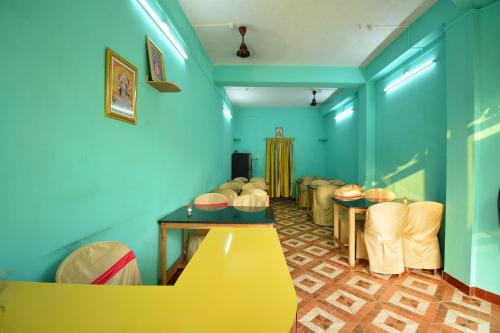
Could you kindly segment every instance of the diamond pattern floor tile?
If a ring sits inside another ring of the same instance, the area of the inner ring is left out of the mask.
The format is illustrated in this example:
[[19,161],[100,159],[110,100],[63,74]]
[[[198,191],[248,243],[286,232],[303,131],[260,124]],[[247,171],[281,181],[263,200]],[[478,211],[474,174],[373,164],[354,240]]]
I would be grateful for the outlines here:
[[500,306],[472,297],[468,297],[431,272],[423,271],[404,272],[401,277],[370,273],[367,261],[360,261],[354,268],[348,265],[345,249],[340,250],[333,247],[332,228],[315,225],[307,215],[306,211],[299,208],[296,202],[289,200],[273,200],[272,205],[277,222],[277,230],[297,293],[298,311],[297,333],[322,332],[447,332],[500,332]]

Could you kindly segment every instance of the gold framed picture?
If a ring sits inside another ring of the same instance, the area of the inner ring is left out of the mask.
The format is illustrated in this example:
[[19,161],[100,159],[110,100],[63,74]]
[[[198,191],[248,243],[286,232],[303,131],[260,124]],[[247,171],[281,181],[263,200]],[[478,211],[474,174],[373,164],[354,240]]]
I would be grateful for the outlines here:
[[106,50],[106,88],[105,115],[109,117],[131,123],[136,125],[137,119],[136,101],[137,97],[137,68],[121,57],[108,47]]
[[275,130],[276,139],[277,138],[282,138],[283,136],[283,128],[281,127],[277,127]]
[[164,65],[163,54],[157,45],[147,36],[147,45],[149,62],[150,74],[152,81],[166,81],[165,70]]

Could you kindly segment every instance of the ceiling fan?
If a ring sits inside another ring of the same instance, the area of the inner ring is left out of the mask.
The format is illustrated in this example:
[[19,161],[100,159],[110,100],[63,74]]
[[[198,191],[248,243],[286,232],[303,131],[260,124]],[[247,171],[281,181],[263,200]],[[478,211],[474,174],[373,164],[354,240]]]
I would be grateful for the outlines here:
[[239,31],[242,37],[242,41],[240,45],[240,48],[237,50],[236,55],[241,58],[246,58],[250,57],[251,53],[246,44],[244,40],[244,38],[247,29],[246,26],[240,26],[239,29]]
[[316,95],[318,92],[318,91],[314,89],[313,91],[312,89],[313,98],[310,104],[310,105],[314,107],[318,105],[317,101],[316,100]]

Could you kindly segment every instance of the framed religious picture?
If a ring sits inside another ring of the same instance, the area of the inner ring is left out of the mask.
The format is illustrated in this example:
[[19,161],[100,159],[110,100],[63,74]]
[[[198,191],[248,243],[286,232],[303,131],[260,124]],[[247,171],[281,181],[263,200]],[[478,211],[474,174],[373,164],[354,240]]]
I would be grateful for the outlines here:
[[283,136],[283,128],[281,127],[277,127],[275,130],[276,139],[277,138],[282,138]]
[[124,121],[132,124],[136,124],[137,118],[136,102],[137,96],[137,68],[132,65],[109,48],[106,48],[106,88],[105,115],[109,117]]
[[147,45],[150,71],[151,81],[166,81],[165,71],[164,67],[163,54],[156,44],[147,36]]

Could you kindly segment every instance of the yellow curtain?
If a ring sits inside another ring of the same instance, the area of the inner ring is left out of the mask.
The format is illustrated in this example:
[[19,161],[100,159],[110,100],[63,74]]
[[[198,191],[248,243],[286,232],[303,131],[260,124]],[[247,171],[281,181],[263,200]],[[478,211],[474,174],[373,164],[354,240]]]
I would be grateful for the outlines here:
[[294,163],[293,142],[293,138],[266,138],[266,180],[270,188],[270,195],[272,198],[283,197],[287,198],[292,196],[294,173]]

